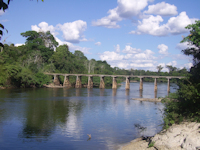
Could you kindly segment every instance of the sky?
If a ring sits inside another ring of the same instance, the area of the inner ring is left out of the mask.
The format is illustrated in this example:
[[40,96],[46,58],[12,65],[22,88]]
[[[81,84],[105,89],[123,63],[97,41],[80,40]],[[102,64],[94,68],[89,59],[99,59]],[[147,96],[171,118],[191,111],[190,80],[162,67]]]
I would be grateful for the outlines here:
[[113,67],[117,67],[123,69],[138,69],[156,71],[156,67],[160,65],[164,67],[162,71],[168,71],[165,65],[171,65],[181,69],[185,67],[189,69],[192,65],[192,57],[190,57],[185,55],[180,51],[188,47],[188,43],[179,43],[183,38],[189,34],[189,30],[185,29],[186,26],[193,23],[200,18],[200,12],[199,8],[200,4],[200,0],[169,0],[165,1],[159,0],[44,0],[44,3],[40,0],[11,0],[9,7],[5,12],[0,11],[0,21],[8,31],[8,33],[4,32],[2,39],[6,43],[14,43],[16,47],[25,43],[26,39],[19,34],[31,30],[44,32],[49,31],[53,34],[59,45],[67,44],[72,54],[76,50],[82,51],[88,59],[92,59],[106,61]]

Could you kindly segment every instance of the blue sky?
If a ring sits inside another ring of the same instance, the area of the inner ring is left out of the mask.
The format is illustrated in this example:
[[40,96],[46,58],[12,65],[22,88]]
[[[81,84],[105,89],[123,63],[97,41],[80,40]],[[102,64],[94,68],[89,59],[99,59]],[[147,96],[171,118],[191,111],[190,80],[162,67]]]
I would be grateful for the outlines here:
[[[105,60],[113,67],[117,67],[127,69],[142,69],[155,71],[158,65],[166,66],[164,65],[172,65],[179,68],[187,67],[188,69],[192,64],[192,59],[189,57],[182,54],[181,50],[187,47],[187,43],[179,44],[183,36],[187,36],[189,32],[184,27],[194,22],[200,18],[199,8],[200,4],[200,0],[170,0],[166,1],[154,0],[74,0],[61,0],[57,1],[53,0],[44,0],[44,2],[33,0],[22,0],[18,1],[14,0],[10,2],[9,9],[4,13],[0,12],[1,17],[0,21],[6,28],[9,32],[3,36],[2,40],[6,39],[6,43],[13,43],[17,46],[24,43],[25,39],[19,34],[29,30],[42,31],[46,31],[50,30],[60,45],[67,44],[71,52],[75,50],[81,50],[86,55],[88,59]],[[162,71],[168,71],[165,67]]]

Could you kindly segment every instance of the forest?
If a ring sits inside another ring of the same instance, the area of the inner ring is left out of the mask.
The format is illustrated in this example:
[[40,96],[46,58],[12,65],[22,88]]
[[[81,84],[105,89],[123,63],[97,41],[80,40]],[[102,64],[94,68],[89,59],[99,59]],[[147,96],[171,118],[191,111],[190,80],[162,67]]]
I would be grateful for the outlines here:
[[[58,42],[54,38],[50,31],[45,32],[27,31],[20,34],[26,39],[25,44],[17,47],[13,44],[4,44],[4,47],[1,47],[0,58],[0,87],[41,87],[45,84],[48,84],[52,82],[52,77],[44,74],[45,73],[59,73],[88,74],[127,75],[148,75],[171,76],[180,76],[187,75],[187,71],[186,68],[181,69],[171,66],[166,66],[169,70],[169,72],[162,72],[163,66],[157,66],[158,71],[156,72],[141,70],[133,69],[127,70],[116,67],[112,68],[106,61],[97,60],[93,59],[89,60],[80,50],[75,50],[74,53],[70,52],[67,45],[58,45]],[[110,85],[113,83],[111,77],[105,77],[105,84]],[[100,78],[94,78],[94,84],[98,86]],[[86,77],[82,77],[82,84],[86,84],[88,79]],[[70,77],[70,82],[75,85],[75,77]],[[144,78],[144,81],[153,81],[153,78]],[[158,79],[158,82],[165,82],[168,80],[163,78],[164,79]],[[139,78],[131,78],[131,80],[139,81]],[[64,79],[61,75],[60,80],[62,84]],[[125,79],[118,78],[118,83]],[[176,82],[176,79],[172,79],[172,82]]]

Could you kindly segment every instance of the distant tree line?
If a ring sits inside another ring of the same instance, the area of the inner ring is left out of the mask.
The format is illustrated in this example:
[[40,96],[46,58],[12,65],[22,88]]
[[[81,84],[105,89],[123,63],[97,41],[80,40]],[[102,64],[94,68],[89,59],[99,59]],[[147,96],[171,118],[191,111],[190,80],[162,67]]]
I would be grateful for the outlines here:
[[[40,87],[44,84],[47,84],[52,81],[52,77],[44,74],[45,72],[58,73],[96,74],[119,75],[148,75],[171,76],[175,76],[186,75],[187,71],[185,68],[181,69],[171,66],[166,66],[169,68],[169,72],[161,72],[162,68],[161,66],[158,66],[158,71],[156,72],[141,70],[133,69],[127,70],[116,67],[112,68],[106,61],[102,61],[93,59],[89,60],[81,51],[77,50],[73,53],[69,51],[68,45],[62,45],[58,46],[58,43],[50,32],[50,31],[45,32],[27,31],[20,34],[27,39],[26,40],[25,44],[17,47],[12,44],[9,45],[5,44],[0,53],[0,85],[5,87],[9,86],[22,87]],[[110,77],[106,77],[104,82],[108,85],[112,85],[112,80]],[[82,83],[85,84],[87,83],[87,77],[82,77]],[[94,78],[94,83],[98,85],[100,78]],[[70,77],[70,81],[75,85],[75,77]],[[153,79],[149,78],[145,78],[144,81],[153,81]],[[167,79],[159,79],[160,82],[165,82]],[[60,76],[61,83],[62,81],[63,83],[64,77]],[[125,80],[119,77],[118,82]],[[136,77],[131,80],[138,80]]]

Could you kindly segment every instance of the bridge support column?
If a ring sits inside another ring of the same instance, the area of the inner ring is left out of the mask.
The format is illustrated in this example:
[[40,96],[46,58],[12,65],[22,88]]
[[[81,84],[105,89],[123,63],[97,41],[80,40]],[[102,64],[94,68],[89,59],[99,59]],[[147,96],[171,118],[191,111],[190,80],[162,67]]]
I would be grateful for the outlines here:
[[140,77],[140,85],[139,90],[143,90],[143,79],[144,78]]
[[65,76],[63,86],[64,87],[70,88],[71,86],[71,84],[69,80],[69,76]]
[[60,86],[60,82],[58,78],[58,75],[54,75],[54,85],[56,86]]
[[104,78],[103,76],[100,76],[100,84],[99,88],[102,89],[106,88],[105,87]]
[[76,81],[75,89],[76,88],[82,88],[81,80],[81,76],[77,76]]
[[167,92],[169,93],[170,91],[170,78],[167,78],[168,80]]
[[112,89],[117,89],[117,86],[116,77],[113,77]]
[[87,88],[90,88],[88,89],[93,88],[93,77],[89,76],[88,79],[88,84]]
[[125,89],[128,90],[130,89],[130,78],[128,77],[126,77],[126,85]]
[[157,91],[157,78],[155,78],[154,85],[154,91]]

